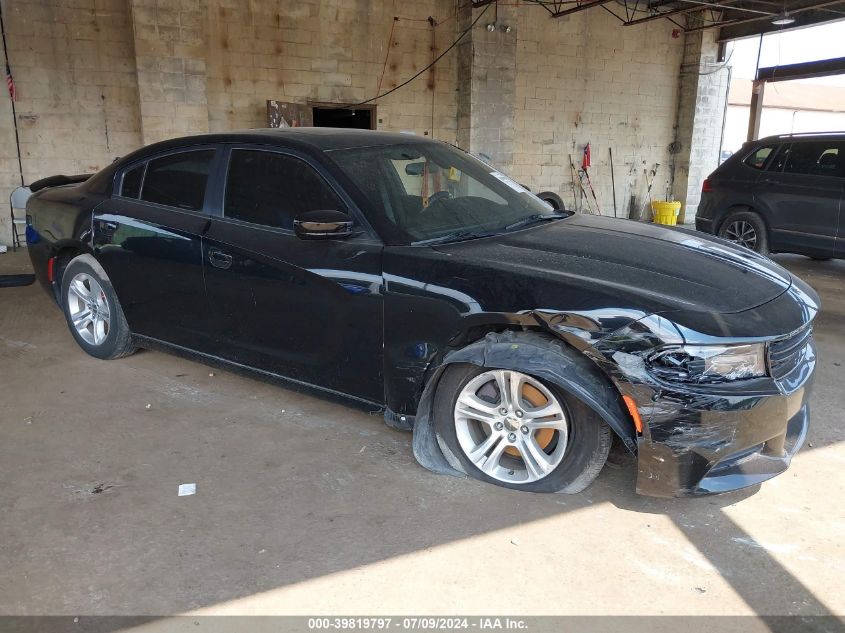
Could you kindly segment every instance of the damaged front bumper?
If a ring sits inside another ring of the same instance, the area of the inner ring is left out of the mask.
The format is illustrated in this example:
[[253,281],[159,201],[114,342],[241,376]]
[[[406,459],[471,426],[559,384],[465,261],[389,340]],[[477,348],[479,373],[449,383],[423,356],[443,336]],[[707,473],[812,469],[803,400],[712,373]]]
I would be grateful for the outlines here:
[[691,496],[722,493],[754,485],[778,475],[787,469],[792,457],[803,444],[809,426],[809,403],[816,361],[816,353],[809,323],[794,337],[800,342],[791,356],[789,368],[776,376],[703,384],[684,384],[662,380],[647,370],[639,355],[616,351],[615,355],[614,379],[621,391],[633,397],[643,420],[643,429],[637,440],[638,466],[637,492],[653,496]]
[[647,416],[644,432],[638,442],[638,467],[637,492],[654,496],[691,496],[726,492],[754,485],[776,476],[788,468],[791,458],[802,447],[809,425],[809,401],[815,357],[811,342],[806,353],[808,358],[798,371],[804,376],[798,385],[790,385],[791,390],[782,388],[750,395],[741,391],[748,389],[748,385],[733,385],[735,393],[697,393],[664,391],[654,400],[640,406]]
[[[637,438],[638,467],[637,492],[654,496],[689,496],[722,493],[754,485],[786,471],[793,455],[801,448],[808,430],[811,393],[817,355],[812,335],[812,322],[819,309],[818,295],[796,278],[788,291],[766,304],[743,312],[728,314],[670,314],[649,316],[605,338],[596,347],[603,358],[596,359],[612,378],[620,392],[633,398],[643,421],[643,429]],[[765,345],[767,376],[704,383],[665,379],[648,368],[649,351],[667,345],[720,345],[756,343]],[[766,329],[783,333],[763,337],[759,336]]]

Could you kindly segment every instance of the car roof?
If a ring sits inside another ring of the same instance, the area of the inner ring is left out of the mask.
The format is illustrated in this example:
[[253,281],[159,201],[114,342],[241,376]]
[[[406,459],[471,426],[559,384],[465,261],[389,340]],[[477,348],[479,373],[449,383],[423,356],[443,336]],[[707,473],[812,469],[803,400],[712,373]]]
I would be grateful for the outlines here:
[[197,145],[220,143],[253,143],[297,148],[307,150],[327,151],[352,148],[427,142],[431,138],[411,134],[358,129],[313,127],[298,127],[294,128],[267,128],[194,135],[170,139],[144,147],[133,155],[133,159],[159,152]]
[[780,142],[794,140],[845,140],[845,132],[840,132],[816,132],[800,133],[773,135],[758,139],[755,143],[763,143]]

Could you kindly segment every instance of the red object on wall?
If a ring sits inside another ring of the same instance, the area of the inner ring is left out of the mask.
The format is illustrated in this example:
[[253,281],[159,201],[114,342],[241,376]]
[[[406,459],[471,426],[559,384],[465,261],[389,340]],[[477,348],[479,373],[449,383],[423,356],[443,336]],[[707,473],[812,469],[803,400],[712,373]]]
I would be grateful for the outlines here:
[[16,88],[14,80],[12,76],[9,64],[7,61],[5,69],[5,74],[7,87],[11,101],[16,103],[17,99]]
[[588,169],[591,165],[591,154],[590,143],[587,143],[584,149],[582,161],[582,169]]

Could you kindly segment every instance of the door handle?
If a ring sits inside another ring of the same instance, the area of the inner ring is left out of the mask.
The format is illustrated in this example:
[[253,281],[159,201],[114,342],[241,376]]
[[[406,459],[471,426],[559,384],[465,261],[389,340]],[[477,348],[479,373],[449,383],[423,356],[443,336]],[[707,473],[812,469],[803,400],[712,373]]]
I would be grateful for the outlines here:
[[212,266],[222,269],[226,269],[230,268],[233,262],[233,258],[232,255],[216,249],[209,250],[209,261]]

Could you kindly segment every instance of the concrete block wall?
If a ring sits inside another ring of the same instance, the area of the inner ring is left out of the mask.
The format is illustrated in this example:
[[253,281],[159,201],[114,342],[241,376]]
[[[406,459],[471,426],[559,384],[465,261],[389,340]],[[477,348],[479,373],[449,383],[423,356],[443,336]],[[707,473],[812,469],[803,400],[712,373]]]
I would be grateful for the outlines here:
[[[510,171],[513,165],[515,132],[517,44],[518,7],[504,4],[481,16],[464,4],[459,15],[459,31],[463,32],[479,17],[479,21],[460,44],[458,67],[458,146],[482,157],[504,171]],[[487,26],[492,24],[494,28],[491,32]]]
[[516,76],[515,135],[513,177],[535,191],[554,191],[562,197],[567,208],[582,204],[577,187],[574,200],[569,155],[579,168],[584,145],[590,141],[592,153],[591,177],[603,215],[613,215],[613,200],[608,151],[612,146],[618,217],[627,217],[630,197],[635,195],[638,209],[645,197],[645,171],[660,162],[652,194],[662,195],[667,180],[671,178],[669,145],[673,142],[678,90],[678,71],[683,53],[683,38],[673,38],[670,22],[656,21],[626,28],[604,10],[589,10],[552,20],[545,11],[519,10]]
[[[176,135],[265,126],[267,99],[305,104],[356,103],[392,89],[424,67],[479,15],[465,0],[424,0],[412,3],[359,0],[249,0],[3,0],[11,64],[19,90],[18,115],[25,183],[51,174],[93,172],[141,145]],[[653,194],[660,196],[676,162],[675,192],[694,203],[697,188],[716,153],[715,133],[726,76],[692,73],[685,69],[705,67],[715,51],[712,39],[672,38],[672,24],[660,21],[624,28],[604,11],[590,10],[555,20],[538,7],[509,4],[489,9],[473,30],[436,66],[410,84],[377,101],[377,128],[432,136],[484,155],[534,191],[553,190],[574,206],[568,155],[579,166],[584,143],[592,143],[592,178],[605,216],[613,213],[608,147],[614,151],[618,216],[627,216],[630,195],[642,202],[645,191],[644,172],[660,162]],[[19,183],[10,103],[5,94],[0,95],[0,201]],[[0,212],[0,242],[10,243],[8,214]],[[495,20],[498,28],[489,33],[485,26]]]
[[140,110],[140,123],[143,145],[182,135],[205,132],[209,129],[208,107],[206,93],[206,15],[205,4],[199,0],[130,0],[131,17],[137,74],[138,101]]
[[[363,2],[355,0],[318,0],[291,2],[256,0],[247,3],[216,0],[208,6],[207,81],[209,127],[213,131],[266,126],[266,99],[299,103],[356,103],[376,96],[380,83],[383,94],[428,65],[456,36],[456,3],[451,0],[431,0],[423,2]],[[451,54],[411,84],[377,101],[376,114],[378,129],[415,132],[455,143],[456,55]],[[433,29],[427,19],[431,15],[438,25]]]
[[[61,173],[70,174],[95,172],[108,164],[115,158],[141,146],[135,60],[131,24],[125,0],[1,0],[7,35],[8,52],[18,95],[16,107],[22,155],[23,177],[27,184],[42,177]],[[4,80],[0,89],[0,243],[11,244],[8,202],[10,191],[20,183],[11,105]]]
[[[674,174],[674,192],[676,197],[685,201],[681,220],[692,224],[700,200],[702,182],[718,165],[726,113],[727,97],[730,81],[729,65],[717,61],[718,45],[713,31],[691,32],[685,36],[683,60],[679,75],[679,96],[677,122],[677,150]],[[699,24],[693,15],[689,20],[692,26]]]
[[[18,88],[17,117],[22,146],[25,183],[57,173],[83,173],[99,170],[115,158],[148,143],[179,135],[266,126],[266,99],[304,103],[353,103],[374,97],[379,86],[385,93],[424,67],[456,37],[456,2],[447,0],[407,3],[352,0],[300,0],[294,3],[265,0],[2,0],[11,65]],[[377,101],[376,117],[379,130],[409,131],[455,143],[457,56],[454,52],[410,85]],[[0,95],[0,201],[20,182],[10,104],[3,85]],[[6,207],[0,202],[0,243],[11,243],[10,224]],[[433,30],[428,17],[433,17],[438,25]]]

